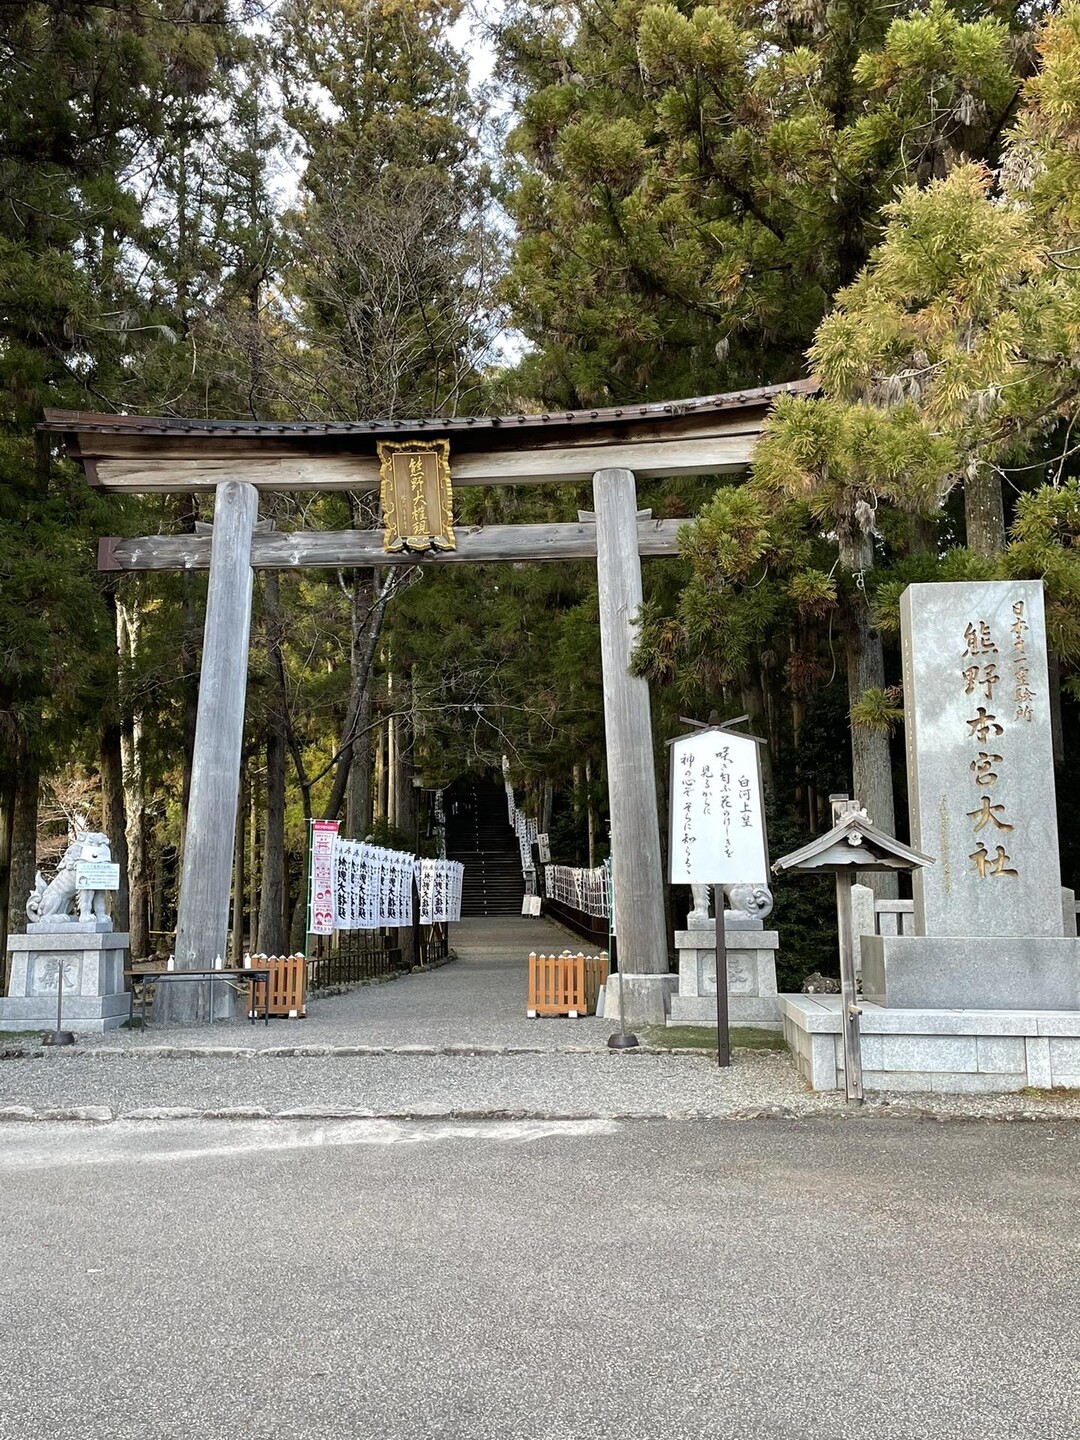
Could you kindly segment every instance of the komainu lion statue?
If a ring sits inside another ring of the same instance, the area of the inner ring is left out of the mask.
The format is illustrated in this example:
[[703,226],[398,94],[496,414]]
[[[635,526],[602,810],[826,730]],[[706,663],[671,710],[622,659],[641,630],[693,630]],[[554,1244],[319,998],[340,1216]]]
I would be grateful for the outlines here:
[[41,874],[37,873],[35,889],[27,899],[26,910],[29,921],[36,923],[46,920],[80,922],[107,920],[104,891],[76,889],[76,865],[83,861],[111,861],[110,840],[100,832],[80,832],[68,847],[53,878],[47,884]]
[[771,913],[774,903],[771,891],[767,886],[760,884],[733,884],[725,886],[731,912],[741,919],[763,920]]
[[[764,920],[772,911],[774,901],[768,886],[748,883],[724,885],[724,889],[730,906],[729,915],[735,921]],[[692,885],[693,907],[688,916],[688,929],[705,928],[709,923],[709,885]]]

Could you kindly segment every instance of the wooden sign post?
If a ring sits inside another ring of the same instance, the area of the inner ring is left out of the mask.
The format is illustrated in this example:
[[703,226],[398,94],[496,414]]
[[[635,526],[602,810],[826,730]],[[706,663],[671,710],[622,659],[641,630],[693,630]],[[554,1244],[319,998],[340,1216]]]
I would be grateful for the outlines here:
[[716,933],[716,980],[718,1065],[730,1066],[730,1051],[724,886],[731,884],[768,884],[769,872],[758,746],[764,742],[756,737],[732,732],[729,727],[747,719],[743,716],[723,724],[703,726],[670,742],[671,768],[670,882],[713,887]]

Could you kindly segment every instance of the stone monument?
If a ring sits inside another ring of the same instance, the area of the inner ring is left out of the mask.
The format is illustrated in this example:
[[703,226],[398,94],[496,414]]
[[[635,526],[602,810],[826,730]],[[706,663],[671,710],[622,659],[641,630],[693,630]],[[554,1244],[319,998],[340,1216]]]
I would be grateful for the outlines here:
[[906,735],[912,845],[938,861],[913,877],[914,935],[865,938],[861,946],[864,996],[889,1007],[1080,1008],[1080,969],[1076,941],[1066,937],[1062,908],[1042,587],[1039,581],[912,585],[901,600]]
[[58,990],[62,990],[63,1025],[75,1031],[98,1033],[120,1026],[129,1016],[129,997],[125,991],[124,972],[129,936],[114,931],[106,906],[106,889],[116,888],[117,867],[112,864],[108,837],[98,832],[80,832],[68,847],[53,878],[47,883],[40,874],[26,905],[28,918],[27,933],[9,935],[8,944],[12,959],[8,995],[0,1000],[0,1026],[7,1029],[52,1031],[56,1025]]
[[[764,929],[763,921],[773,909],[773,897],[766,885],[725,885],[728,904],[725,915],[730,1024],[780,1030],[782,1024],[777,996],[775,957],[779,942],[778,932]],[[687,929],[676,931],[675,940],[679,956],[678,990],[672,997],[669,1024],[713,1025],[716,1021],[716,951],[715,918],[709,915],[709,886],[693,885],[693,907],[687,918]]]
[[[1057,831],[1042,582],[1006,581],[910,585],[901,600],[905,719],[912,846],[936,860],[914,876],[910,933],[862,933],[861,1047],[866,1089],[989,1093],[1055,1086],[1080,1087],[1080,952],[1071,905],[1063,906]],[[780,996],[786,1036],[800,1070],[815,1090],[844,1085],[840,997],[824,995]],[[862,923],[874,930],[872,913]]]

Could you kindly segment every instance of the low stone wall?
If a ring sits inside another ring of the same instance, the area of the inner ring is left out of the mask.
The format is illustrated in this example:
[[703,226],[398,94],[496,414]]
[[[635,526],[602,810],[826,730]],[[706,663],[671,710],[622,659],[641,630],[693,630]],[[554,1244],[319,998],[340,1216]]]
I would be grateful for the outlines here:
[[[887,1009],[863,1000],[861,1024],[864,1087],[868,1090],[955,1093],[1003,1093],[1029,1088],[1080,1087],[1080,1011]],[[824,1091],[844,1088],[840,995],[779,995],[784,1035],[798,1069],[813,1090]]]

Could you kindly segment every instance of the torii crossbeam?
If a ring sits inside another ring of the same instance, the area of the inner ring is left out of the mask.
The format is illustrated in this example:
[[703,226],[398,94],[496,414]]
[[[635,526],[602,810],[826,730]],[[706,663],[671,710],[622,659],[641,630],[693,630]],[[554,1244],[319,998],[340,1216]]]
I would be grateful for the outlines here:
[[[663,1023],[671,994],[648,686],[629,671],[642,595],[640,557],[676,554],[679,521],[642,518],[637,509],[635,477],[734,473],[747,467],[766,414],[778,395],[813,390],[812,381],[679,401],[547,414],[336,423],[190,420],[48,411],[45,428],[61,435],[93,486],[130,493],[215,492],[213,533],[102,540],[99,564],[109,570],[209,569],[209,578],[192,776],[175,948],[178,968],[199,968],[225,952],[241,758],[254,569],[597,558],[616,923],[629,1024]],[[593,483],[595,522],[457,529],[457,549],[423,556],[385,551],[383,532],[278,532],[257,528],[259,491],[366,490],[380,485],[379,441],[426,443],[448,440],[454,486]],[[169,988],[170,1019],[189,1022],[202,1014],[198,984]]]

